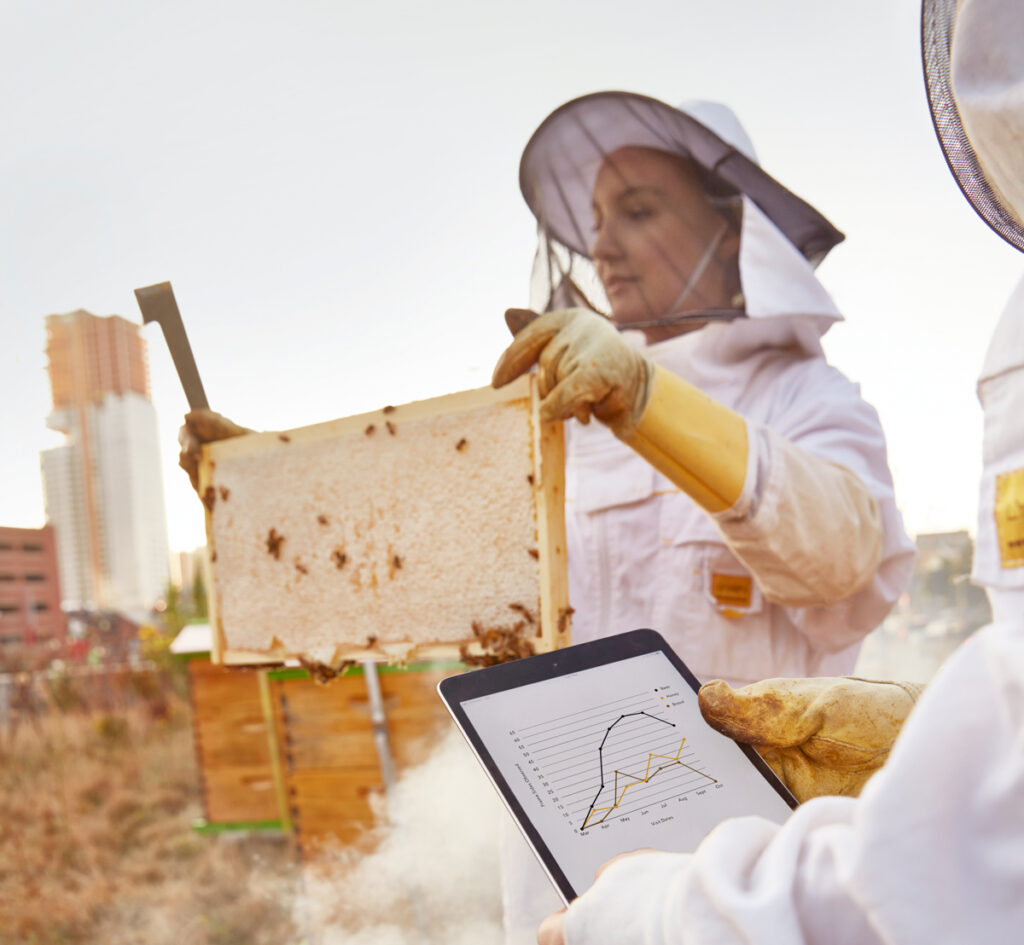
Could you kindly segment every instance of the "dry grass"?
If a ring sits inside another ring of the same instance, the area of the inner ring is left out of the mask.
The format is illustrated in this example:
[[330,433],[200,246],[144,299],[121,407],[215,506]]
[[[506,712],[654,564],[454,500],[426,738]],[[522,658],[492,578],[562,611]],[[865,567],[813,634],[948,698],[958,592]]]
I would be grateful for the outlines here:
[[106,945],[289,945],[300,940],[291,918],[298,872],[286,846],[279,840],[255,837],[234,838],[196,836],[191,823],[202,811],[186,704],[173,697],[163,718],[153,718],[145,703],[110,714],[90,716],[53,712],[13,734],[0,732],[0,945],[73,945],[103,941]]
[[485,777],[454,729],[434,747],[430,759],[402,776],[383,823],[367,833],[368,844],[324,850],[322,858],[300,867],[287,840],[279,835],[197,835],[191,825],[203,812],[187,702],[165,687],[132,706],[111,700],[105,710],[60,712],[54,704],[34,722],[23,720],[14,735],[0,728],[0,945],[415,945],[498,945],[501,939],[497,854],[497,818],[504,816]]

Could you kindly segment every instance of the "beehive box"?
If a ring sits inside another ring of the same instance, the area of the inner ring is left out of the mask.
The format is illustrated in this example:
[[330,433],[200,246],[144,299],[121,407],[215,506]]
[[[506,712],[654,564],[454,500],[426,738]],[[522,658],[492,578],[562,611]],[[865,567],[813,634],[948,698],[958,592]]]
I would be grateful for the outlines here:
[[[193,654],[187,661],[196,759],[200,774],[204,817],[195,827],[204,833],[231,830],[283,830],[290,833],[304,859],[315,857],[322,848],[355,843],[369,849],[378,839],[372,830],[385,803],[385,781],[374,733],[371,703],[361,670],[357,669],[326,686],[317,684],[304,669],[234,668],[213,665],[204,654]],[[385,666],[378,676],[391,763],[398,775],[425,760],[451,722],[435,690],[440,679],[460,670],[460,664],[429,663],[399,669]]]
[[215,660],[229,665],[283,662],[294,658],[329,675],[353,660],[403,661],[457,658],[472,661],[515,657],[568,644],[569,630],[564,523],[564,454],[561,425],[538,422],[532,377],[525,377],[500,391],[483,388],[282,432],[251,434],[207,445],[200,470],[200,492],[205,503],[213,587],[211,597]]
[[276,737],[261,701],[259,681],[255,671],[231,670],[213,665],[203,657],[188,660],[188,669],[194,743],[201,780],[204,817],[207,822],[219,825],[242,823],[249,824],[281,824],[281,805],[275,790],[273,755],[269,746],[271,737]]
[[[272,670],[270,675],[281,748],[283,775],[292,829],[303,858],[315,858],[321,850],[339,844],[372,845],[377,839],[370,829],[377,823],[376,810],[385,802],[386,790],[371,719],[372,709],[363,677],[358,670],[326,685],[317,685],[298,670]],[[441,735],[451,727],[451,720],[435,689],[440,680],[458,668],[437,664],[418,664],[402,672],[389,667],[380,671],[379,680],[391,757],[398,777],[411,767],[423,762],[436,747]]]

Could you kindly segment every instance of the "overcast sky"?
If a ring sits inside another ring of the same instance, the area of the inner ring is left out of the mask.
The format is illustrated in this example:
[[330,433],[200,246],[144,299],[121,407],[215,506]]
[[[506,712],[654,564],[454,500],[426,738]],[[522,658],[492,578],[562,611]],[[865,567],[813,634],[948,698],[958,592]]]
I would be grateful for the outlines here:
[[[526,303],[535,229],[517,185],[518,159],[529,134],[554,107],[582,93],[618,87],[673,101],[701,97],[729,103],[745,123],[766,169],[825,213],[848,236],[818,271],[848,319],[824,340],[831,361],[860,384],[885,425],[899,503],[911,533],[974,527],[981,426],[974,385],[990,332],[1024,262],[970,212],[946,168],[931,127],[919,65],[917,1],[869,0],[856,5],[786,0],[689,0],[461,2],[176,2],[172,4],[0,0],[0,430],[4,443],[0,485],[0,525],[39,526],[44,520],[38,453],[61,439],[44,427],[50,404],[44,357],[44,316],[79,309],[141,321],[132,289],[172,281],[212,407],[251,427],[283,429],[485,384],[506,339],[502,311]],[[183,550],[204,542],[201,507],[175,463],[177,428],[186,405],[157,326],[147,327],[154,398],[161,426],[171,546]]]

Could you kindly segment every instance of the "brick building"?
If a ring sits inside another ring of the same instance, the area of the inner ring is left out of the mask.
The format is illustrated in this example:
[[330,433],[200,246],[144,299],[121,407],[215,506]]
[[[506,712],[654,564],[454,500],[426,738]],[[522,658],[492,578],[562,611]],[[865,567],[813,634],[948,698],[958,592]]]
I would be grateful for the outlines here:
[[16,644],[32,644],[49,640],[65,643],[67,633],[67,618],[62,610],[54,527],[48,525],[40,529],[0,527],[0,646]]

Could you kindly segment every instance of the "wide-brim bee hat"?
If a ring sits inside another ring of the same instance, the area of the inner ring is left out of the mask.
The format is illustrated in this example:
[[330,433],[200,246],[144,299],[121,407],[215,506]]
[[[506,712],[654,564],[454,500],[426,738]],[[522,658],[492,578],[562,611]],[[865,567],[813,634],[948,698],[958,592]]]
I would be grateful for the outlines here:
[[590,263],[590,246],[593,236],[592,194],[602,164],[621,147],[646,147],[685,157],[697,167],[709,196],[742,199],[743,207],[739,265],[744,299],[742,311],[728,316],[794,314],[811,316],[820,323],[819,333],[841,317],[827,294],[814,277],[813,268],[845,237],[820,211],[788,189],[760,166],[750,139],[731,109],[719,103],[689,100],[676,108],[652,97],[625,91],[607,91],[584,95],[562,105],[545,118],[528,141],[521,158],[519,176],[521,192],[538,222],[541,241],[535,262],[531,302],[536,307],[583,304],[608,314],[607,300]]

